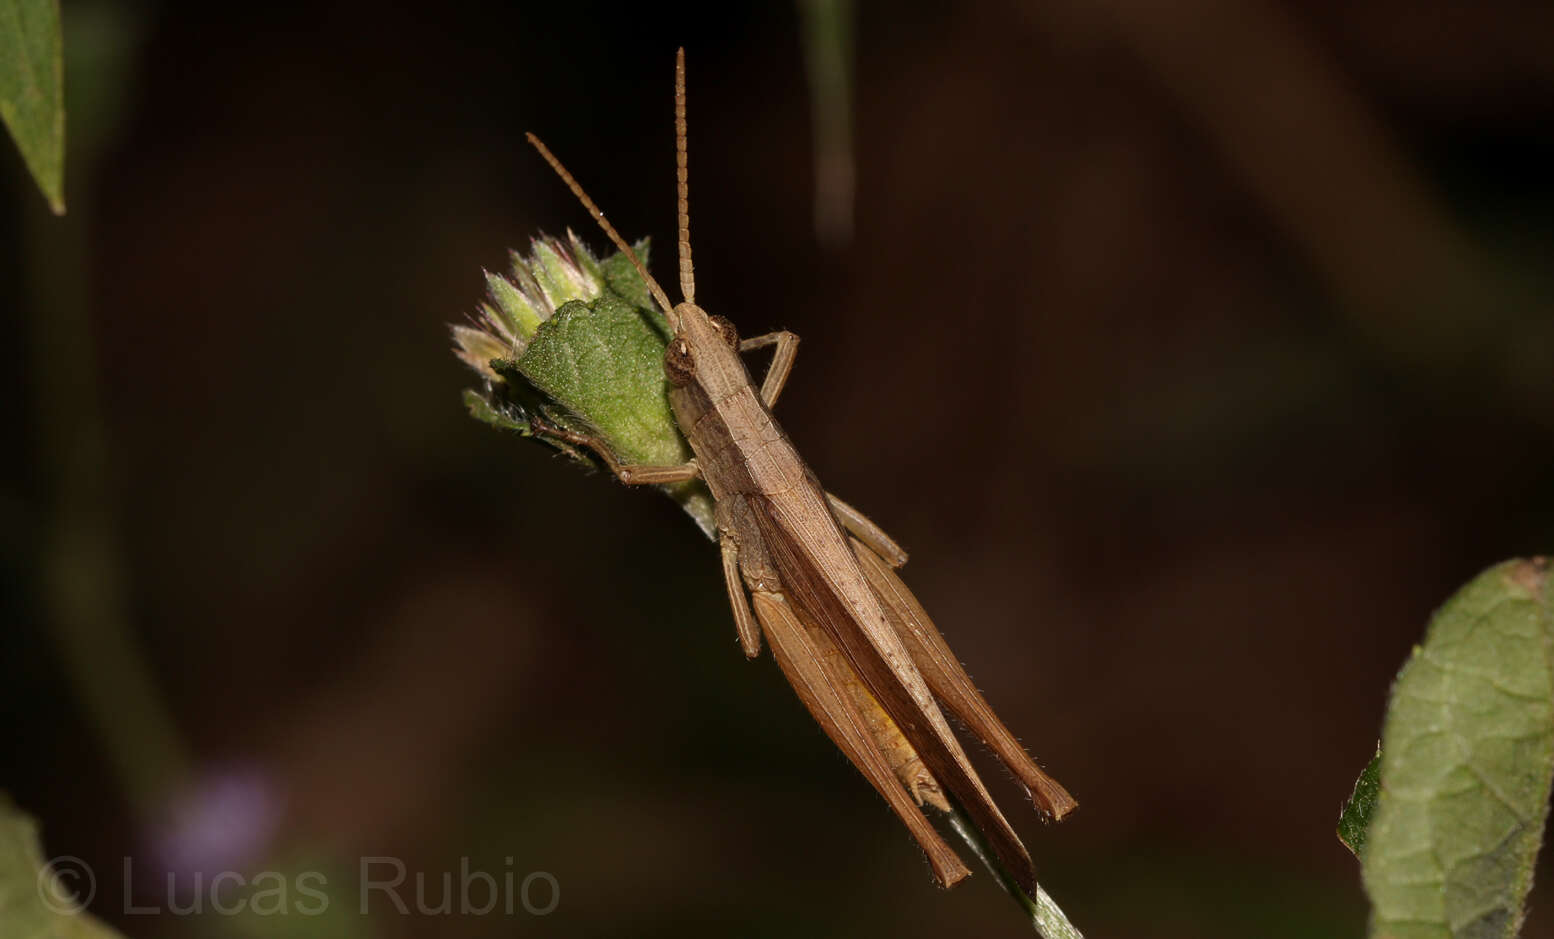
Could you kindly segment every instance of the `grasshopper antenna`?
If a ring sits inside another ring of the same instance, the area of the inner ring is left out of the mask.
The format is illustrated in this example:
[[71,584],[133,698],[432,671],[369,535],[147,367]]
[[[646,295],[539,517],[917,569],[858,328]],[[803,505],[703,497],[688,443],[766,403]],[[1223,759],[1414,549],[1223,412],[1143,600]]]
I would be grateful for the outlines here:
[[689,237],[688,181],[687,128],[685,86],[685,54],[683,47],[677,50],[675,81],[675,121],[676,127],[678,244],[680,283],[684,302],[693,303],[695,291],[691,247]]
[[[539,138],[532,133],[526,133],[526,138],[564,182],[597,222],[615,246],[624,253],[647,285],[652,295],[670,321],[673,326],[677,320],[673,306],[662,288],[648,273],[631,247],[615,229],[575,179]],[[681,245],[685,246],[685,227],[682,221]],[[683,254],[682,268],[689,263]]]

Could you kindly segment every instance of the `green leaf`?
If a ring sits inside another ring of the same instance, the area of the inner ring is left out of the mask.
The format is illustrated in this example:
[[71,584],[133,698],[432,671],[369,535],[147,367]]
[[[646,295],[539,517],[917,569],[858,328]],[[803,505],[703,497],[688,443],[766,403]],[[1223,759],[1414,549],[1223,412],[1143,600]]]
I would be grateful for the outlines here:
[[55,214],[64,214],[64,161],[65,117],[63,93],[63,53],[58,0],[0,0],[0,115],[15,140],[33,176]]
[[[605,442],[620,462],[647,465],[671,465],[685,462],[692,456],[677,427],[667,397],[663,366],[665,339],[651,319],[662,319],[656,314],[646,313],[609,292],[589,302],[570,301],[541,324],[515,365],[525,379]],[[662,487],[681,503],[710,537],[713,530],[711,497],[699,482]]]
[[[646,311],[655,311],[659,309],[645,282],[624,252],[618,252],[601,262],[600,271],[608,289],[638,309]],[[633,250],[642,264],[647,266],[650,243],[645,237],[633,245]],[[661,315],[652,315],[652,325],[663,335],[665,343],[670,336],[667,323]]]
[[522,421],[521,415],[495,406],[488,397],[472,389],[466,389],[463,393],[463,401],[470,416],[497,429],[513,431],[527,436],[531,433],[528,425]]
[[1371,936],[1403,939],[1421,937],[1512,937],[1518,933],[1547,814],[1554,759],[1554,628],[1546,559],[1508,561],[1485,572],[1449,600],[1432,619],[1424,644],[1416,649],[1396,681],[1382,735],[1379,797],[1361,857],[1365,884],[1372,902]]
[[498,315],[513,333],[525,340],[531,337],[543,319],[514,284],[502,277],[488,272],[486,278],[490,295],[496,302],[494,309],[488,305],[484,307],[488,315]]
[[594,431],[609,440],[618,458],[625,462],[661,465],[685,462],[690,452],[678,434],[667,398],[663,369],[663,344],[638,310],[614,296],[604,295],[591,304],[573,300],[560,307],[554,316],[540,324],[530,344],[516,362],[521,372],[540,390],[585,420]]
[[[668,404],[662,360],[671,332],[636,268],[622,252],[600,262],[571,231],[565,244],[554,238],[535,239],[531,258],[513,252],[511,279],[487,273],[488,302],[472,325],[453,325],[454,353],[484,379],[482,390],[465,392],[465,405],[472,417],[492,426],[537,438],[586,466],[599,467],[601,462],[591,449],[558,439],[554,434],[534,434],[530,421],[537,418],[560,429],[593,437],[622,464],[675,465],[691,457]],[[658,487],[681,505],[710,539],[716,536],[713,501],[704,483],[697,481]],[[633,249],[645,265],[649,244],[644,238]]]
[[123,939],[120,935],[89,915],[79,912],[78,903],[84,903],[96,885],[92,872],[77,858],[60,858],[49,864],[45,863],[34,820],[18,810],[5,794],[0,793],[0,936],[17,939]]
[[1358,857],[1362,857],[1367,833],[1379,794],[1381,752],[1379,742],[1377,751],[1362,771],[1354,786],[1353,792],[1343,808],[1337,830],[1338,839]]

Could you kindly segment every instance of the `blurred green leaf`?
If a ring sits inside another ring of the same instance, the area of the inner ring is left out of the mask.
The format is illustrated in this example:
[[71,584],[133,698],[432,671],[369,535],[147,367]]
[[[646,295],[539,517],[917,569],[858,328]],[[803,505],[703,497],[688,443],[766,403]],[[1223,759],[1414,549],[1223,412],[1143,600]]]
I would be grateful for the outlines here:
[[1518,933],[1548,810],[1551,778],[1554,772],[1554,616],[1551,612],[1548,563],[1540,559],[1508,561],[1485,572],[1450,599],[1434,616],[1425,640],[1399,674],[1385,721],[1381,745],[1380,792],[1362,858],[1365,884],[1372,903],[1371,935],[1399,939],[1422,937],[1512,937]]
[[853,140],[853,64],[856,56],[854,39],[855,5],[853,0],[799,0],[803,24],[803,44],[811,94],[815,185],[814,222],[817,235],[824,245],[840,248],[850,242],[852,236],[855,189],[855,162]]
[[1339,840],[1358,857],[1362,857],[1367,833],[1380,790],[1380,767],[1381,753],[1379,743],[1376,753],[1361,772],[1350,797],[1343,808],[1337,830]]
[[63,92],[63,51],[58,0],[0,0],[0,115],[11,132],[33,176],[55,214],[64,214],[64,160],[65,118]]
[[[361,864],[347,865],[327,855],[282,853],[265,861],[265,870],[245,872],[248,889],[231,897],[228,903],[239,910],[233,914],[196,916],[187,939],[370,939],[376,935],[371,909],[356,873]],[[381,907],[393,911],[392,901],[385,897]]]
[[68,858],[53,866],[45,864],[35,820],[17,809],[7,796],[0,792],[0,936],[17,939],[123,939],[120,935],[94,918],[78,911],[78,905],[96,885],[91,873],[78,859]]

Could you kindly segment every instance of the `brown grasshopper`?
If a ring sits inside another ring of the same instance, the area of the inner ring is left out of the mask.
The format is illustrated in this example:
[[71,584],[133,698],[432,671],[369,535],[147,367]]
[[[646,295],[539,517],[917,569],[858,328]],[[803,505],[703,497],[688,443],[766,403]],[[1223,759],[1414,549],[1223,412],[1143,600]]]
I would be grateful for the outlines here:
[[[924,802],[948,810],[945,788],[980,828],[998,859],[1032,897],[1037,883],[1029,855],[977,775],[939,707],[940,702],[964,722],[1023,784],[1039,812],[1058,820],[1077,806],[1071,795],[1038,767],[982,697],[912,593],[893,572],[908,560],[904,551],[869,519],[824,489],[771,414],[794,362],[799,337],[786,330],[740,340],[732,323],[696,306],[688,218],[687,133],[683,48],[676,60],[676,117],[679,272],[683,301],[675,305],[573,177],[534,134],[527,138],[633,264],[674,330],[663,360],[670,404],[695,459],[673,466],[621,465],[600,439],[535,421],[534,431],[592,450],[625,484],[661,484],[702,478],[714,497],[723,571],[740,642],[747,657],[758,656],[763,632],[782,670],[819,724],[887,801],[926,853],[936,880],[949,887],[971,873],[920,811]],[[758,389],[739,353],[775,345],[773,359]]]

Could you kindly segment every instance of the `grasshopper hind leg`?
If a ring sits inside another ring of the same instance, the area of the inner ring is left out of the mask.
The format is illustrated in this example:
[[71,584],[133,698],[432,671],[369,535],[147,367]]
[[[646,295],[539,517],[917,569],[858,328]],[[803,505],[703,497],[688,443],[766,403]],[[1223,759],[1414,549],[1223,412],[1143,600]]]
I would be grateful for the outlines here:
[[843,681],[836,671],[842,654],[818,629],[806,628],[782,594],[759,590],[752,595],[753,606],[779,665],[807,709],[844,754],[865,776],[907,828],[927,856],[934,878],[946,888],[970,875],[970,870],[930,823],[899,780],[886,755],[881,750],[867,720],[844,689]]
[[855,555],[893,630],[900,636],[910,655],[935,697],[960,719],[971,732],[989,748],[1026,789],[1038,811],[1058,821],[1076,808],[1078,804],[1063,786],[1041,769],[993,711],[909,588],[895,574],[887,560],[874,552],[861,538],[853,541]]
[[722,567],[730,606],[735,618],[738,637],[742,650],[748,659],[758,658],[761,650],[760,630],[746,595],[744,581],[741,575],[738,544],[733,536],[725,532],[720,537]]

